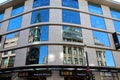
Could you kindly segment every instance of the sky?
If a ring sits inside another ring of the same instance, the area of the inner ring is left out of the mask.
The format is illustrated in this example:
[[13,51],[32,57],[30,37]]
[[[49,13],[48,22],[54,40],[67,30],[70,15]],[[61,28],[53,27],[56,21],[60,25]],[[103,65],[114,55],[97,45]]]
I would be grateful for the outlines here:
[[7,1],[8,0],[0,0],[0,3]]

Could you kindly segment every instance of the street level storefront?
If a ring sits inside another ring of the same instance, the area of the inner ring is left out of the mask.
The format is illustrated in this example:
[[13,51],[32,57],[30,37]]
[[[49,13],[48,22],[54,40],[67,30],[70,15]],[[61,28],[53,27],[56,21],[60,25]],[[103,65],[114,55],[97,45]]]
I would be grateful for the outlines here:
[[[48,79],[52,77],[54,80],[54,78],[57,74],[59,78],[62,78],[58,80],[99,80],[97,79],[102,80],[120,80],[119,77],[119,70],[120,70],[119,68],[105,67],[100,67],[92,66],[88,67],[90,68],[89,72],[87,69],[87,66],[80,66],[64,65],[58,65],[60,66],[52,65],[38,65],[40,66],[36,65],[38,66],[30,66],[16,67],[12,68],[0,69],[0,80],[50,80],[52,79]],[[56,73],[54,75],[54,72],[58,72]]]

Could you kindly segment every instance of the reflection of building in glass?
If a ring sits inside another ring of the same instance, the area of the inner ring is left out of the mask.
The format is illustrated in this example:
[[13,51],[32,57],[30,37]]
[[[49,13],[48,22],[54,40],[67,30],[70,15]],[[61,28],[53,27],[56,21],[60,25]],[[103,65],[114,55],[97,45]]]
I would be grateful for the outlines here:
[[82,32],[80,28],[68,27],[63,27],[63,39],[64,41],[77,42],[82,42],[83,41],[82,36]]
[[26,57],[26,62],[27,66],[29,64],[38,64],[39,62],[39,54],[40,56],[39,52],[40,54],[39,47],[30,47],[28,51],[27,58]]
[[11,50],[11,51],[2,52],[1,67],[1,68],[14,67],[15,58],[16,54],[15,55],[15,50]]
[[[30,29],[29,38],[29,42],[35,42],[40,41],[40,35],[41,37],[40,33],[41,34],[40,32],[41,30],[39,26],[37,26],[35,27]],[[40,12],[39,14],[38,12],[37,17],[35,21],[35,23],[41,22],[40,21]]]
[[105,51],[103,50],[97,50],[96,52],[98,64],[100,66],[108,66],[106,64],[105,55]]
[[6,35],[6,39],[4,44],[4,48],[15,46],[17,45],[19,34],[19,32],[15,32],[17,33],[14,33]]
[[67,64],[76,64],[85,65],[85,57],[83,49],[78,47],[72,46],[74,47],[69,46],[65,46],[63,47],[64,57],[64,62],[62,63]]

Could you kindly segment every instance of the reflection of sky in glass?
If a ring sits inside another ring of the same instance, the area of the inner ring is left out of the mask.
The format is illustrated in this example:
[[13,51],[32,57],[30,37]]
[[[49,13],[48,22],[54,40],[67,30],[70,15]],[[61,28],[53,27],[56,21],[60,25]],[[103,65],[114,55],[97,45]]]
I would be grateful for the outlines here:
[[120,35],[117,35],[119,43],[120,43]]
[[71,23],[80,24],[80,16],[79,12],[72,11],[68,10],[62,10],[62,21],[65,22]]
[[48,33],[49,29],[48,26],[42,26],[41,31],[41,33],[40,37],[41,41],[49,40],[48,39]]
[[116,32],[120,32],[120,22],[116,21],[112,21],[114,22],[114,25]]
[[120,12],[112,10],[111,11],[111,15],[113,18],[117,18],[120,19]]
[[107,50],[105,52],[105,57],[107,66],[115,66],[113,55],[111,51]]
[[14,18],[10,20],[8,27],[8,31],[13,30],[14,30],[21,27],[22,17],[23,16],[19,16],[19,17]]
[[48,55],[48,47],[46,46],[40,46],[40,47],[39,60],[39,64],[43,64],[45,62],[45,58],[47,61]]
[[88,7],[90,12],[96,13],[99,14],[103,14],[102,11],[101,7],[99,6],[95,6],[97,5],[91,4],[89,3]]
[[75,8],[79,8],[78,4],[78,0],[62,0],[62,6],[65,6]]
[[18,32],[14,33],[8,34],[6,36],[6,39],[11,39],[16,37],[17,35],[18,37]]
[[103,18],[96,16],[91,15],[90,17],[91,21],[92,28],[93,27],[102,29],[106,29],[106,24],[105,26],[104,18]]
[[39,13],[40,13],[39,20],[40,18],[40,22],[48,22],[49,20],[49,10],[47,9],[43,10],[35,11],[32,13],[32,17],[31,21],[32,25],[34,23],[36,23],[36,19],[37,19]]
[[24,6],[19,6],[21,7],[14,8],[12,11],[11,16],[13,16],[17,14],[22,13],[24,9]]
[[100,32],[96,31],[93,31],[93,35],[95,39],[96,38],[99,42],[100,43],[104,45],[104,46],[108,46],[109,47],[110,46],[109,39],[107,33]]
[[3,20],[4,14],[0,14],[0,20]]
[[50,4],[50,0],[34,0],[33,7],[34,8],[42,6],[48,6]]

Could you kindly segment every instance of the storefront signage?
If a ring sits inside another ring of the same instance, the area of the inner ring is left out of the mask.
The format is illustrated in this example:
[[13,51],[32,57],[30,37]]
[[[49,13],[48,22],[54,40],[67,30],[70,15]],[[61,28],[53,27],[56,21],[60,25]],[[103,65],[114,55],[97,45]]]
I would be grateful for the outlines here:
[[52,74],[53,73],[49,70],[42,70],[38,71],[23,71],[18,73],[18,77],[31,77],[44,76],[51,76]]
[[[87,74],[86,70],[61,70],[60,72],[60,76],[86,76],[86,72]],[[90,71],[90,73],[91,73],[91,72]]]

